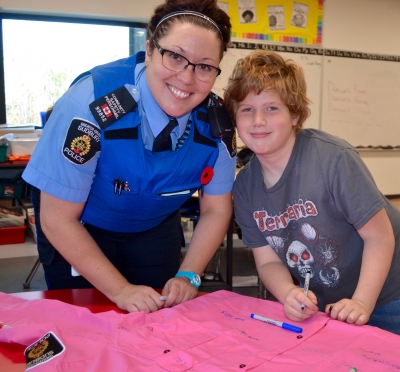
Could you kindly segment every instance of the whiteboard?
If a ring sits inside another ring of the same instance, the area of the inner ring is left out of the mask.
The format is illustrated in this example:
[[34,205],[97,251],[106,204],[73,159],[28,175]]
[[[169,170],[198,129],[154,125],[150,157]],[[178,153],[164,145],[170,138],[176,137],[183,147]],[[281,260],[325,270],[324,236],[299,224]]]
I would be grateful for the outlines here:
[[263,42],[258,43],[252,42],[250,43],[238,41],[233,41],[227,51],[220,65],[222,72],[218,77],[212,90],[222,97],[230,75],[238,59],[248,55],[253,49],[267,49],[276,51],[285,59],[291,59],[298,63],[303,69],[307,84],[307,96],[313,103],[310,105],[311,115],[304,125],[304,127],[320,129],[321,90],[322,66],[322,48],[271,44]]
[[398,112],[400,104],[400,56],[386,56],[325,50],[325,55],[323,59],[323,73],[321,129],[346,140],[354,146],[400,146],[400,116]]

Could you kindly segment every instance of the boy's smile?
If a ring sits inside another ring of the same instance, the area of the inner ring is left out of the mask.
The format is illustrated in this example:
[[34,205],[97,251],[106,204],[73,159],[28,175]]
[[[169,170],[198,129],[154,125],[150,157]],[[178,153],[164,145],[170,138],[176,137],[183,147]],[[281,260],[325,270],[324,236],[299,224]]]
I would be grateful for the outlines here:
[[288,108],[282,101],[278,93],[274,91],[268,90],[256,95],[251,91],[244,100],[238,104],[236,115],[236,122],[238,134],[247,147],[254,151],[258,155],[265,156],[287,151],[290,153],[295,141],[295,136],[294,127],[297,125],[298,117],[293,117]]

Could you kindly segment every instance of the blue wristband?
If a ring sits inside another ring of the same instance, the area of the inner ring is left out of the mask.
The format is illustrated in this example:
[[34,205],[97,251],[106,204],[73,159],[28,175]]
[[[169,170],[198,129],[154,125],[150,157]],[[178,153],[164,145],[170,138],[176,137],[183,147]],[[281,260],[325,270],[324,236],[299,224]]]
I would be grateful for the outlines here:
[[199,275],[197,273],[193,272],[184,271],[180,271],[174,276],[177,277],[184,277],[188,278],[191,284],[197,289],[198,289],[201,284],[201,280]]

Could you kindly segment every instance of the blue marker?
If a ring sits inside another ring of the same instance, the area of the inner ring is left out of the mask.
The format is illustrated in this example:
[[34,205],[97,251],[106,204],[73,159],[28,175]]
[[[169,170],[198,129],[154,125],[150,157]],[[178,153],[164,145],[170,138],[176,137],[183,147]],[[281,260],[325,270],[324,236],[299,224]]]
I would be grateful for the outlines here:
[[258,315],[254,314],[250,314],[250,317],[267,323],[286,329],[297,333],[301,333],[302,332],[302,328],[286,323],[278,321],[268,318]]

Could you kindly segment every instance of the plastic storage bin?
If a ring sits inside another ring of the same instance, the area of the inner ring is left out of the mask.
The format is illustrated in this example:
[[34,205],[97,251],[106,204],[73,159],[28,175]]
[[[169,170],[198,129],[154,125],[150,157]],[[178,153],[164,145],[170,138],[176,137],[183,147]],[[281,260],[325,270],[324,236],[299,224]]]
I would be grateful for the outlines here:
[[16,169],[0,169],[0,198],[10,198],[21,199],[24,193],[26,184],[21,177],[22,173],[22,170]]
[[11,198],[20,199],[22,198],[24,194],[24,189],[26,184],[24,181],[20,181],[22,182],[12,183],[0,182],[0,198]]
[[30,155],[32,154],[35,147],[37,143],[39,138],[37,137],[14,137],[13,139],[9,141],[11,155],[17,156]]
[[15,227],[8,227],[0,228],[0,245],[9,244],[13,244],[24,243],[25,241],[25,231],[26,227],[24,224],[23,226]]
[[0,145],[0,162],[5,162],[7,159],[6,152],[7,154],[8,145],[6,144],[2,144],[4,145]]

